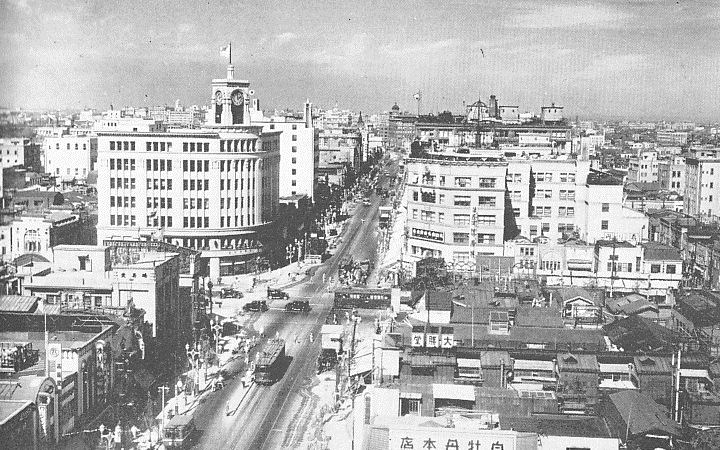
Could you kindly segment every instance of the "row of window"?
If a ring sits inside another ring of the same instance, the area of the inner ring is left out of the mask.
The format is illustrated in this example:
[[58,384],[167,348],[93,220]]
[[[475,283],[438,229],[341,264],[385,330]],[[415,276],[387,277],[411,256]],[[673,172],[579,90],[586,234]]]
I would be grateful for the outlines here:
[[[476,235],[476,240],[473,244],[495,245],[495,235],[491,234],[481,233]],[[455,232],[457,233],[453,233],[453,244],[459,244],[464,245],[471,244],[470,237],[470,233]]]
[[[607,262],[607,272],[633,272],[633,267],[635,272],[640,272],[641,270],[640,257],[636,257],[636,261],[634,266],[630,263],[615,262],[611,261]],[[665,274],[677,274],[677,268],[675,264],[667,264],[665,267]],[[662,264],[651,264],[650,269],[650,273],[662,273]]]
[[210,228],[209,217],[183,217],[183,228]]
[[[554,172],[538,172],[534,174],[536,182],[553,182],[554,176]],[[557,179],[562,183],[568,182],[569,183],[574,183],[576,180],[576,174],[572,172],[568,173],[567,172],[559,173],[559,177]]]
[[209,190],[209,180],[183,180],[183,191],[192,190],[205,190],[205,191]]
[[135,151],[135,141],[110,141],[109,143],[111,151],[117,150],[122,151],[122,150],[127,151]]
[[147,217],[147,227],[173,227],[173,220],[172,216],[157,216],[156,215]]
[[115,159],[117,158],[110,158],[109,163],[110,161],[110,170],[135,170],[135,159],[121,158]]
[[[437,194],[434,192],[420,192],[414,191],[412,195],[414,201],[420,201],[430,203],[445,204],[445,194]],[[496,197],[484,196],[479,196],[477,206],[487,208],[495,208],[497,203]],[[472,197],[468,195],[455,195],[453,198],[453,206],[472,206]]]
[[[71,150],[71,145],[69,142],[65,145],[67,150]],[[79,150],[79,144],[75,142],[74,146],[74,150]],[[82,150],[86,150],[87,148],[87,144],[83,142],[82,146]],[[61,144],[57,143],[55,145],[55,149],[58,150],[60,149],[60,145]],[[48,150],[52,150],[52,146],[48,144]],[[16,153],[14,154],[17,154],[17,150],[15,151]],[[9,155],[9,151],[8,149],[8,153]]]
[[[172,171],[172,160],[156,159],[147,159],[146,162],[146,171]],[[112,162],[111,164],[111,170],[112,168]]]
[[173,207],[172,202],[172,198],[156,197],[147,197],[147,208],[152,209],[163,208],[172,209]]
[[220,140],[220,152],[256,152],[256,140]]
[[[477,178],[478,182],[477,186],[473,186],[473,177],[465,176],[461,177],[454,177],[454,187],[469,188],[475,187],[482,188],[495,188],[497,184],[497,179],[484,177]],[[446,175],[438,176],[427,173],[422,175],[422,184],[435,184],[437,180],[439,186],[446,186]],[[416,173],[414,183],[419,183],[420,176]]]
[[183,172],[209,172],[209,160],[183,160]]
[[161,190],[166,190],[164,189],[172,190],[172,179],[161,179],[147,178],[147,189],[149,190],[153,189],[156,190],[160,189]]
[[209,142],[183,142],[183,152],[202,152],[206,153],[209,152]]
[[[220,198],[220,209],[229,209],[233,208],[233,198]],[[234,208],[242,208],[245,206],[244,203],[245,197],[234,197]],[[249,199],[248,202],[254,204],[254,202]]]
[[110,178],[110,189],[116,188],[121,189],[135,189],[136,185],[136,178],[116,178],[112,177],[114,178]]
[[[532,216],[539,217],[552,217],[552,207],[548,206],[534,206],[532,209]],[[574,217],[575,213],[575,207],[568,207],[562,206],[558,208],[558,217]]]
[[[79,176],[79,168],[75,167],[74,170],[76,176]],[[82,171],[83,176],[86,176],[87,174],[87,168],[83,168]],[[68,168],[66,169],[67,175],[71,175],[71,168]],[[60,168],[56,168],[56,175],[60,175]]]
[[136,226],[136,215],[110,215],[110,225],[125,226]]
[[187,210],[188,209],[209,209],[210,203],[210,199],[196,198],[183,198],[183,209]]
[[134,196],[130,197],[126,196],[120,196],[116,197],[114,196],[110,196],[110,207],[127,207],[136,208],[136,199]]

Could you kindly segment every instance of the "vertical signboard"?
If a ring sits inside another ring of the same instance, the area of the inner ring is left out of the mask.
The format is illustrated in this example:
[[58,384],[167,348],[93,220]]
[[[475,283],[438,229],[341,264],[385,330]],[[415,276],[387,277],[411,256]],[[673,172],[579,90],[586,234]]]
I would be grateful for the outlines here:
[[48,375],[54,379],[61,386],[62,376],[62,347],[61,343],[54,342],[48,344],[48,355],[45,356],[48,358]]

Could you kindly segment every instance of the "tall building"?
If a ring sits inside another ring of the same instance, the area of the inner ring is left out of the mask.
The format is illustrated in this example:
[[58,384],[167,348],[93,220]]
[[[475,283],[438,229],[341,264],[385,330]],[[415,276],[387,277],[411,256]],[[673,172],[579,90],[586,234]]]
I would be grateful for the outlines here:
[[647,183],[660,181],[658,152],[653,149],[642,149],[638,151],[637,156],[630,158],[628,173],[628,182],[643,182]]
[[416,259],[427,257],[444,258],[446,262],[460,264],[474,262],[477,255],[502,255],[505,226],[505,178],[508,162],[479,155],[439,153],[430,153],[421,158],[411,158],[407,160],[408,188],[407,247],[411,256]]
[[670,156],[669,158],[659,161],[659,181],[662,189],[669,190],[682,194],[685,188],[685,174],[686,170],[685,157],[681,156]]
[[55,176],[57,183],[85,180],[90,172],[94,169],[94,165],[97,159],[97,138],[86,135],[67,135],[59,137],[46,137],[43,142],[44,154],[44,168],[45,172]]
[[25,138],[5,138],[0,140],[0,157],[2,160],[2,167],[7,168],[17,166],[24,166],[27,154],[31,152],[32,146],[32,140]]
[[695,216],[715,217],[720,216],[720,159],[708,159],[686,158],[686,167],[684,205],[684,213]]
[[98,131],[98,243],[108,240],[155,239],[201,251],[201,257],[208,260],[211,278],[253,271],[259,258],[268,254],[273,241],[269,230],[278,212],[280,147],[280,132],[262,132],[262,126],[250,124],[250,91],[248,81],[234,79],[233,66],[228,66],[227,78],[212,80],[212,101],[210,123],[200,130],[156,131]]
[[320,158],[319,139],[319,131],[314,126],[311,113],[313,104],[306,102],[305,107],[304,119],[300,120],[285,116],[274,116],[270,118],[265,118],[257,124],[262,124],[264,132],[280,132],[280,184],[279,189],[280,197],[288,197],[296,195],[306,195],[309,199],[314,199],[314,190]]

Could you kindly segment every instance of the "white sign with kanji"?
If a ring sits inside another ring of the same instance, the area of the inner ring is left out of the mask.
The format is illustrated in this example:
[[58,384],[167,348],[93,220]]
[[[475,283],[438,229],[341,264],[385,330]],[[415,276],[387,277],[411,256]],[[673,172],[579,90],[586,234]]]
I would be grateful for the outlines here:
[[411,346],[414,347],[423,347],[425,343],[424,342],[424,333],[422,332],[413,332],[412,335],[412,339]]
[[520,437],[518,432],[509,430],[505,431],[460,429],[424,429],[418,427],[404,430],[390,429],[389,440],[389,450],[521,450],[531,448],[527,445],[536,445],[537,437],[524,432]]
[[427,337],[426,347],[433,348],[439,348],[440,346],[440,334],[438,333],[429,333],[428,332]]
[[454,346],[454,334],[441,334],[440,338],[441,340],[441,345],[440,343],[441,348],[453,348]]

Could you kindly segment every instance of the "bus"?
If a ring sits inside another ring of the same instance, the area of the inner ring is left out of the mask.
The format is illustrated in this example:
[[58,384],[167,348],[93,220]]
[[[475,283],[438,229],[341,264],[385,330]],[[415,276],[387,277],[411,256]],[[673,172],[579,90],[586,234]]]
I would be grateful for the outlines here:
[[188,449],[192,446],[194,437],[195,439],[196,430],[192,414],[180,414],[173,417],[165,426],[163,432],[163,446],[168,449]]
[[270,339],[267,343],[262,351],[258,355],[255,367],[255,382],[264,385],[270,385],[276,382],[282,377],[284,369],[286,356],[285,351],[285,341],[282,339]]
[[334,309],[379,309],[384,310],[391,307],[391,289],[375,288],[341,288],[334,291]]

